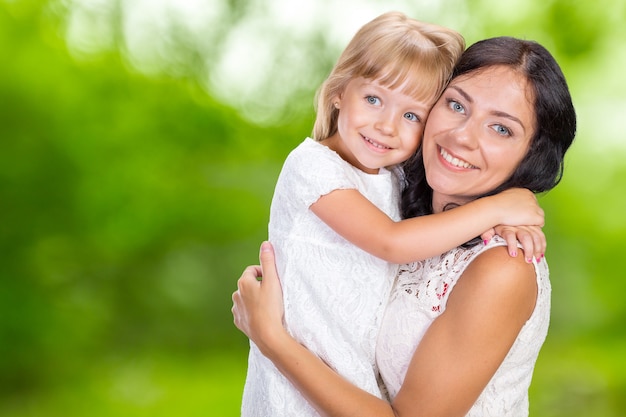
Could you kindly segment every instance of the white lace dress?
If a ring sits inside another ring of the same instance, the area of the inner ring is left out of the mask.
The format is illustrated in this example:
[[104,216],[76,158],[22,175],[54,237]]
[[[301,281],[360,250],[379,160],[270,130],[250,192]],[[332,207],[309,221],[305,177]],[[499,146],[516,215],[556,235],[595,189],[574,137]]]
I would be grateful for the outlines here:
[[[396,396],[404,379],[412,355],[429,326],[445,309],[448,298],[461,274],[478,254],[496,245],[506,245],[502,238],[496,237],[486,246],[480,244],[470,249],[457,248],[443,255],[423,261],[401,266],[384,316],[377,346],[376,359],[384,382],[392,399]],[[528,390],[537,356],[546,336],[549,324],[551,288],[547,263],[543,260],[535,265],[538,288],[538,296],[535,308],[530,318],[525,324],[505,359],[468,414],[473,417],[515,417],[528,415]]]
[[[270,212],[269,237],[275,248],[278,269],[284,296],[286,327],[293,336],[348,380],[374,395],[381,396],[375,363],[375,346],[385,304],[398,268],[359,249],[338,235],[310,211],[309,207],[322,196],[338,189],[356,189],[395,220],[399,219],[399,191],[397,174],[382,168],[378,175],[367,174],[347,163],[326,146],[308,138],[287,157],[277,183]],[[286,378],[251,344],[247,375],[242,404],[242,417],[314,416],[318,415]]]

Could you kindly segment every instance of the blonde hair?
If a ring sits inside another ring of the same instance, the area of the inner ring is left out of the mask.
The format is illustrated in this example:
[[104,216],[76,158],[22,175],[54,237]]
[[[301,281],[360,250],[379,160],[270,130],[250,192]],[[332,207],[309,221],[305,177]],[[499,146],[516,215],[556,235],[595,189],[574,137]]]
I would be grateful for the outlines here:
[[464,50],[465,44],[463,37],[456,31],[436,25],[415,20],[399,12],[390,12],[383,14],[366,24],[357,32],[339,58],[331,72],[318,91],[316,108],[317,114],[312,135],[315,140],[320,141],[332,136],[337,130],[338,111],[332,102],[342,94],[350,80],[359,77],[376,80],[386,87],[394,89],[401,87],[405,93],[419,100],[432,99],[433,103],[443,91],[449,80],[456,62]]

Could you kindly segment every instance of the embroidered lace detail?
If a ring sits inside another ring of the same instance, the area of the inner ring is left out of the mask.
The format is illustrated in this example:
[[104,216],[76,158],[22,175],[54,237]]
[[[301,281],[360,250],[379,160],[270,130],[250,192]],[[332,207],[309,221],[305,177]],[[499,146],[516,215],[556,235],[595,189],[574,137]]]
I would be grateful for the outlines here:
[[[376,352],[376,359],[384,382],[389,392],[390,398],[394,398],[400,388],[413,353],[429,326],[445,309],[448,298],[460,276],[470,263],[482,252],[495,246],[507,245],[502,238],[496,237],[487,246],[477,245],[468,249],[458,248],[434,258],[401,266],[383,319]],[[543,260],[535,265],[538,288],[538,294],[535,310],[523,328],[504,361],[467,416],[528,416],[528,391],[536,359],[546,336],[549,323],[550,293],[549,271],[546,262]]]

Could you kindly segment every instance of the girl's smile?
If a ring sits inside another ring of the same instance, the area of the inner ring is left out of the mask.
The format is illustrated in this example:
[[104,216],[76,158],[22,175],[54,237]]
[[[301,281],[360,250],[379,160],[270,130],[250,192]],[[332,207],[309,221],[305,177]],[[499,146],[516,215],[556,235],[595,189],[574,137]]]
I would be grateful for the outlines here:
[[343,159],[365,172],[376,174],[380,168],[395,165],[406,160],[415,153],[419,145],[428,113],[435,97],[423,100],[418,100],[404,93],[401,88],[391,89],[373,80],[360,77],[350,81],[340,96],[335,98],[335,105],[339,110],[336,134],[323,141],[325,145],[337,152]]

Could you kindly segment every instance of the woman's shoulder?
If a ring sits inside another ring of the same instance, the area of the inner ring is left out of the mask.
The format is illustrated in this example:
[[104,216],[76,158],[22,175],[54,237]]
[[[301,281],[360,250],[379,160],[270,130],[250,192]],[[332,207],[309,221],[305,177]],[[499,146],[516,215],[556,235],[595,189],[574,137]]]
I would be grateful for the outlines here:
[[468,251],[466,271],[471,267],[479,271],[481,276],[496,274],[505,274],[514,277],[535,278],[537,274],[533,264],[526,261],[520,246],[517,256],[511,256],[508,251],[507,242],[499,236],[495,236],[490,242],[485,245],[477,244]]
[[532,314],[537,298],[538,289],[537,272],[534,264],[527,262],[521,254],[515,257],[510,256],[506,246],[498,245],[483,250],[470,262],[460,276],[455,289],[457,295],[471,294],[475,300],[487,303],[498,300],[498,304],[510,305],[511,309],[515,309],[527,319]]
[[530,282],[536,285],[535,279],[536,275],[535,269],[533,264],[526,261],[523,255],[519,254],[514,257],[509,254],[506,246],[495,246],[486,249],[477,254],[475,258],[469,263],[463,275],[470,274],[476,275],[478,279],[486,279],[494,275],[506,277],[510,280],[531,278]]

